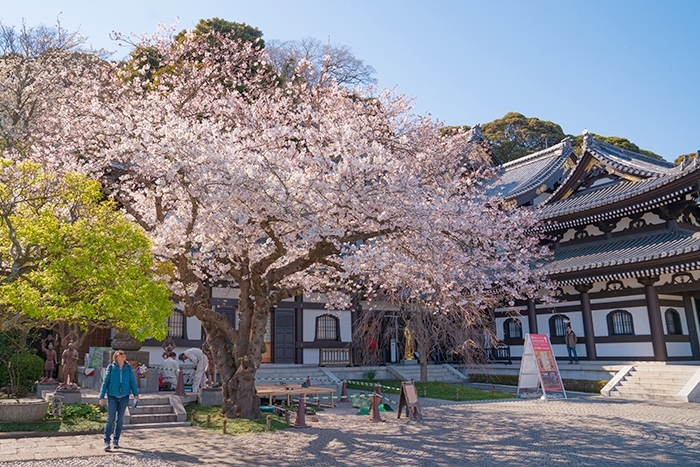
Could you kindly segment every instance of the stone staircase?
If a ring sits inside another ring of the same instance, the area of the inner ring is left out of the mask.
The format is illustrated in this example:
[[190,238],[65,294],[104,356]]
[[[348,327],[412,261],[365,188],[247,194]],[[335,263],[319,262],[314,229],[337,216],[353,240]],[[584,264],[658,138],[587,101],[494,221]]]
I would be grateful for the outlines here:
[[630,365],[622,368],[601,391],[601,394],[609,396],[630,399],[641,399],[664,400],[684,402],[700,402],[700,367],[696,366],[672,365]]
[[164,428],[176,426],[190,426],[186,420],[187,416],[186,411],[179,397],[172,395],[142,395],[136,408],[130,405],[124,416],[124,428]]

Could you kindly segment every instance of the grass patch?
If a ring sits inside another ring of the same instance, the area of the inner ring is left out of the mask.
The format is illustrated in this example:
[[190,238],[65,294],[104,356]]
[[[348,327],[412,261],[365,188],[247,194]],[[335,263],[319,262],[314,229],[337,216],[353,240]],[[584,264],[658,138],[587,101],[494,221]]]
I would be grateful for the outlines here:
[[[224,418],[221,414],[221,406],[204,406],[197,404],[189,404],[186,408],[188,416],[188,421],[194,426],[200,427],[219,434],[223,434],[223,424]],[[242,419],[226,419],[226,434],[233,435],[266,432],[267,428],[266,414],[263,414],[263,418],[254,420]],[[271,431],[283,430],[289,428],[285,419],[273,414],[269,414],[271,418]],[[207,421],[208,415],[210,422],[207,428]],[[193,410],[195,414],[194,421],[192,415]]]
[[107,418],[106,409],[92,404],[63,404],[61,418],[56,419],[51,415],[51,405],[49,405],[49,410],[42,421],[22,423],[18,422],[4,422],[0,423],[0,432],[68,432],[103,431]]
[[[444,400],[472,401],[515,398],[514,394],[505,393],[497,391],[487,391],[440,382],[415,382],[416,391],[418,396]],[[379,381],[382,386],[382,394],[399,394],[401,385],[401,381]],[[347,388],[357,389],[369,392],[374,388],[364,384],[354,384],[348,381]]]

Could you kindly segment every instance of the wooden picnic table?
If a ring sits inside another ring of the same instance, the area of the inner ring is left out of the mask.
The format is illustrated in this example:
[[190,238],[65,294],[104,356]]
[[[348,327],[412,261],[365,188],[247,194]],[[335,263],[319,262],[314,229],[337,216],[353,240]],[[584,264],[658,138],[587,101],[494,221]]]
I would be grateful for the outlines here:
[[256,385],[256,392],[259,397],[268,397],[270,405],[273,405],[273,399],[276,400],[279,396],[286,397],[288,405],[291,405],[294,397],[304,396],[308,401],[308,396],[315,395],[316,405],[321,406],[321,395],[329,396],[329,402],[328,406],[334,407],[334,395],[335,389],[327,388],[285,384],[286,385]]

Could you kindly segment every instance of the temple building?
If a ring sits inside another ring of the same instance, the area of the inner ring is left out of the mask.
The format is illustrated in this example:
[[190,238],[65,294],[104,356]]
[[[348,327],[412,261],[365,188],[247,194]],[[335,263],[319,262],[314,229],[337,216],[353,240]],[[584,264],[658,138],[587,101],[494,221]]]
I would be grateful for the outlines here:
[[524,333],[549,334],[556,356],[566,355],[563,335],[569,323],[578,337],[578,356],[587,360],[700,360],[700,346],[698,338],[698,310],[700,306],[700,210],[697,203],[700,190],[700,166],[695,161],[678,165],[613,146],[585,134],[580,156],[576,156],[568,138],[555,146],[497,167],[500,176],[499,191],[504,199],[525,209],[534,209],[542,222],[538,232],[547,235],[553,250],[553,258],[546,268],[556,287],[556,304],[545,304],[535,300],[518,303],[519,316],[504,308],[495,311],[496,335],[509,345],[514,358],[522,355]]

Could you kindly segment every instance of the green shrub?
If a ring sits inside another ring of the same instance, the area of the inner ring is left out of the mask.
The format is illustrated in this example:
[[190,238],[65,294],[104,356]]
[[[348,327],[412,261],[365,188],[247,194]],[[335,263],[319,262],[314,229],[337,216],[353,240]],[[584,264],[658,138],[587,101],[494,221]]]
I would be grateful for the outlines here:
[[[86,404],[75,403],[71,404],[61,404],[61,419],[65,421],[74,420],[85,420],[99,422],[104,420],[104,413],[106,413],[106,407],[100,407],[94,404]],[[52,414],[53,402],[49,408],[48,413]],[[49,415],[47,415],[48,418],[53,418]]]
[[[3,386],[12,383],[16,389],[22,389],[26,391],[30,390],[35,384],[38,379],[44,374],[44,360],[39,356],[31,354],[15,354],[10,359],[10,367],[4,369],[7,379]],[[11,373],[13,381],[11,381],[10,375],[7,375],[8,370]]]
[[470,374],[469,376],[471,382],[480,383],[498,384],[516,386],[518,385],[519,376],[515,375],[487,374]]
[[[600,390],[606,385],[608,381],[602,380],[562,379],[565,390],[570,391],[594,393],[600,393]],[[480,383],[499,384],[517,386],[518,384],[519,376],[513,375],[485,374],[470,374],[469,376],[471,382]]]

